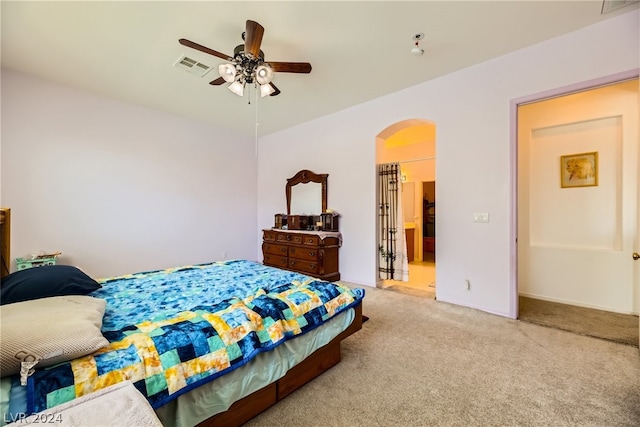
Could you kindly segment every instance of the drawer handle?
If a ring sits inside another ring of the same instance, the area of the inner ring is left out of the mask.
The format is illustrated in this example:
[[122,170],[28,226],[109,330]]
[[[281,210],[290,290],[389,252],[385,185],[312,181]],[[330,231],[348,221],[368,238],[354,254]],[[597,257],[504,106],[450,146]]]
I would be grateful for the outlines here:
[[287,250],[287,248],[283,248],[285,247],[281,248],[281,252],[286,252]]
[[290,265],[292,266],[296,264],[296,262],[294,261],[290,261]]
[[312,243],[315,241],[311,238],[309,238],[308,241],[308,243]]
[[286,259],[281,259],[281,264],[286,264],[287,260],[286,262]]
[[310,265],[311,269],[315,269],[316,267],[316,265],[314,264],[312,264]]
[[317,256],[316,255],[316,252],[312,251],[308,253],[310,254],[309,255],[313,257]]

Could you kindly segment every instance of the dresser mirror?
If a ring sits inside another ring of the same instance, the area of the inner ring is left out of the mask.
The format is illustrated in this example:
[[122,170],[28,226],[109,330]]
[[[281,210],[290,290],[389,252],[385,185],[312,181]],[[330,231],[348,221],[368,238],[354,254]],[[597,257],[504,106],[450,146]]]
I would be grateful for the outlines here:
[[327,182],[328,174],[316,174],[308,170],[301,170],[291,178],[287,179],[286,189],[287,211],[287,215],[319,215],[327,210]]

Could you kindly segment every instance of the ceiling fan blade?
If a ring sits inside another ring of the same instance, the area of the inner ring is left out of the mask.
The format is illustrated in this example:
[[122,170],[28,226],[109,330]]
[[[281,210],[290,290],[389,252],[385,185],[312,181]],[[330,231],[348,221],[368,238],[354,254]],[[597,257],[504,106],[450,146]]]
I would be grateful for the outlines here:
[[206,47],[199,44],[183,38],[179,39],[179,43],[183,45],[200,51],[229,61],[233,59],[233,58],[227,55],[222,53]]
[[304,73],[310,73],[312,69],[311,63],[295,62],[268,62],[274,72]]
[[214,80],[209,83],[211,85],[220,85],[224,83],[225,83],[225,81],[223,77],[220,77]]
[[271,87],[276,91],[269,95],[272,96],[276,96],[280,94],[281,92],[273,83],[269,83]]
[[256,22],[251,20],[246,20],[245,43],[245,52],[250,54],[257,58],[259,56],[260,48],[264,32],[264,28],[260,24]]

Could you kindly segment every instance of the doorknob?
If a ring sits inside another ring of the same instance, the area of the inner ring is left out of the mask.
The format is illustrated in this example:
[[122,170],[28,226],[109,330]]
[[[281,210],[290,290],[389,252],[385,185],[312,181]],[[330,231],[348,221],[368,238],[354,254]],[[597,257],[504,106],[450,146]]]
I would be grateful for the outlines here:
[[634,252],[632,256],[634,260],[636,260],[640,259],[640,254],[636,252]]

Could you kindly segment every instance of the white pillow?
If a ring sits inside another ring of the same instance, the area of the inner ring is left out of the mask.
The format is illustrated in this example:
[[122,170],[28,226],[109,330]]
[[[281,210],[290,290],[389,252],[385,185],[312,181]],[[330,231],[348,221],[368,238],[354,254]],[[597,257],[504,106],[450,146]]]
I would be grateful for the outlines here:
[[106,305],[106,300],[87,296],[72,295],[45,298],[9,304],[0,306],[0,334],[2,342],[0,349],[0,377],[19,373],[22,359],[39,361],[35,368],[41,368],[84,356],[108,345],[108,342],[101,332],[102,321]]

